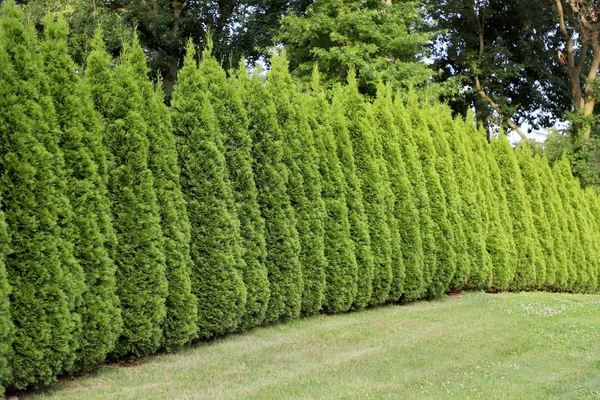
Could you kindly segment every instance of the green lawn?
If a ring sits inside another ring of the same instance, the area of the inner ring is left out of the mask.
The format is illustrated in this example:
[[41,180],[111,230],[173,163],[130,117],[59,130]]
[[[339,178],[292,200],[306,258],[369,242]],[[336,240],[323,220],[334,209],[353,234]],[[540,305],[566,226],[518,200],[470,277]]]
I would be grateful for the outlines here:
[[473,399],[600,399],[600,296],[533,293],[517,294],[467,294],[437,302],[420,302],[404,306],[393,306],[337,316],[320,316],[236,335],[172,355],[148,358],[138,365],[127,367],[105,366],[95,375],[60,383],[35,397],[57,399],[317,399],[322,398]]

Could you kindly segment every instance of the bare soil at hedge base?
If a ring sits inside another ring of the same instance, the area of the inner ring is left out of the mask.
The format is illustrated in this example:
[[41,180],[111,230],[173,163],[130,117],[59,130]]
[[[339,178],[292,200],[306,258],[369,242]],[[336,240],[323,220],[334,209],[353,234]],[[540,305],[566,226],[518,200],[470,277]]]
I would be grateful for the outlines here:
[[105,366],[94,375],[61,382],[43,392],[18,397],[32,399],[255,399],[387,398],[422,399],[600,399],[600,296],[539,293],[497,294],[465,293],[442,301],[416,303],[404,306],[389,306],[361,312],[332,316],[321,316],[255,330],[184,350],[176,354],[146,358],[134,367]]

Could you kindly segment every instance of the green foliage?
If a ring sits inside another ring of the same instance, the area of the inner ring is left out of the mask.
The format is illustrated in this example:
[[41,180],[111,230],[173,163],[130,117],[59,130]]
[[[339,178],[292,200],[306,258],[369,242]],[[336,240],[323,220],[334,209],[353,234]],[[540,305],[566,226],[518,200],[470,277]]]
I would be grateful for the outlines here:
[[85,75],[97,108],[104,118],[105,129],[104,142],[109,154],[108,192],[112,204],[113,224],[118,240],[114,258],[116,266],[117,293],[121,303],[123,323],[123,331],[114,351],[115,356],[140,356],[155,352],[159,347],[162,335],[162,326],[166,313],[165,302],[168,292],[165,270],[165,257],[163,251],[163,238],[160,223],[160,212],[154,188],[154,179],[149,166],[149,156],[148,123],[145,118],[145,104],[136,77],[138,66],[131,61],[131,45],[127,46],[115,71],[110,71],[110,59],[98,32],[94,39],[94,50],[89,56]]
[[527,196],[518,163],[514,152],[505,136],[501,135],[498,139],[494,140],[492,144],[493,153],[500,170],[502,182],[505,191],[513,227],[513,235],[516,246],[516,260],[515,277],[511,286],[512,290],[520,290],[530,288],[536,284],[536,273],[541,273],[544,269],[544,262],[537,253],[536,248],[538,240],[533,221],[530,202]]
[[554,283],[554,279],[557,261],[554,250],[552,234],[550,225],[542,196],[543,190],[540,177],[542,173],[533,159],[533,152],[529,146],[525,145],[521,145],[517,147],[516,153],[525,186],[526,191],[531,203],[534,224],[538,237],[539,242],[536,244],[540,249],[545,259],[545,269],[536,273],[537,284],[538,288],[544,288]]
[[330,121],[337,146],[338,156],[346,182],[345,189],[345,196],[348,209],[348,216],[350,224],[350,231],[354,246],[354,250],[357,264],[356,285],[356,291],[352,293],[353,305],[356,309],[362,309],[367,306],[372,292],[372,285],[374,262],[374,257],[371,247],[371,240],[363,196],[358,175],[353,148],[353,144],[350,137],[349,123],[346,118],[345,95],[342,86],[337,86],[332,101]]
[[556,182],[549,165],[548,160],[545,156],[536,156],[534,160],[538,167],[542,189],[541,195],[546,215],[549,223],[552,243],[554,251],[555,264],[553,270],[551,264],[547,264],[547,280],[552,290],[563,290],[567,287],[568,271],[568,264],[573,261],[567,258],[567,251],[565,242],[568,237],[567,227],[564,221],[564,213],[560,197],[556,186]]
[[[14,332],[14,326],[11,319],[9,297],[11,293],[11,288],[8,282],[5,260],[10,251],[9,242],[10,244],[10,237],[5,220],[4,213],[0,210],[0,306],[0,396],[4,395],[4,387],[10,382],[11,370],[10,360],[12,355],[12,344]],[[1,61],[3,56],[0,56]]]
[[[365,211],[369,226],[369,232],[371,240],[371,248],[374,259],[373,269],[366,271],[363,275],[367,282],[363,283],[366,287],[364,293],[369,305],[383,304],[388,300],[393,277],[392,272],[391,237],[384,189],[385,183],[381,174],[381,167],[382,161],[378,156],[375,149],[375,136],[376,132],[372,123],[372,109],[368,107],[364,97],[359,94],[357,82],[352,71],[348,76],[348,84],[344,92],[344,103],[349,133],[355,160],[357,175],[363,195]],[[359,269],[367,267],[359,265]]]
[[430,203],[433,226],[433,235],[436,246],[436,263],[431,272],[431,283],[426,294],[430,297],[438,298],[448,290],[456,269],[456,253],[454,249],[455,236],[448,218],[448,210],[446,204],[446,194],[441,184],[440,177],[436,168],[438,161],[444,155],[437,155],[430,131],[426,124],[426,116],[416,109],[416,104],[410,104],[409,111],[413,117],[413,133],[414,141],[419,151],[420,160]]
[[149,80],[145,54],[135,33],[131,47],[126,55],[135,72],[137,87],[144,102],[143,115],[148,127],[147,134],[149,145],[148,166],[154,178],[154,186],[161,220],[162,246],[166,262],[165,276],[168,284],[168,292],[165,302],[166,314],[162,327],[163,333],[161,341],[161,347],[171,351],[187,343],[197,335],[197,299],[191,291],[191,281],[190,274],[192,262],[190,254],[190,224],[187,214],[187,208],[181,188],[177,152],[170,112],[164,102],[164,96],[159,85],[155,90]]
[[318,169],[319,160],[314,145],[314,137],[307,119],[308,115],[289,73],[286,56],[282,53],[273,57],[267,81],[267,89],[273,97],[279,124],[283,137],[283,159],[288,171],[287,191],[296,215],[296,225],[300,242],[299,260],[302,266],[303,283],[304,287],[302,297],[302,314],[307,315],[316,314],[321,308],[324,294],[326,262],[324,251],[324,232],[323,221],[325,217],[325,207],[321,194],[321,179]]
[[486,233],[484,229],[482,213],[487,215],[486,201],[479,201],[484,198],[479,181],[480,168],[476,168],[475,158],[468,134],[469,128],[462,119],[456,117],[455,121],[445,120],[449,150],[452,155],[452,167],[455,173],[456,182],[461,200],[459,212],[461,213],[463,223],[462,227],[465,236],[466,258],[463,264],[458,262],[451,287],[458,289],[468,284],[471,277],[476,277],[470,283],[478,284],[487,281],[480,272],[493,265],[486,248]]
[[320,89],[318,70],[313,71],[313,81],[312,90],[305,95],[306,106],[310,112],[309,122],[314,134],[316,150],[318,154],[319,164],[322,186],[322,197],[325,205],[324,226],[324,253],[327,260],[325,275],[325,285],[323,307],[328,313],[335,313],[347,311],[352,305],[356,291],[358,266],[354,252],[354,244],[352,240],[348,206],[346,198],[348,187],[338,154],[338,150],[331,121],[334,117],[333,112],[323,93]]
[[[40,82],[38,74],[41,70],[33,52],[36,45],[31,29],[23,27],[23,14],[9,1],[0,8],[0,126],[0,199],[11,241],[11,253],[5,263],[8,282],[12,287],[9,310],[15,326],[11,357],[9,361],[13,373],[8,382],[11,387],[20,388],[49,383],[72,364],[75,352],[71,346],[73,342],[73,323],[68,292],[69,271],[63,270],[63,251],[61,230],[58,224],[59,206],[64,205],[56,186],[55,164],[54,155],[46,149],[41,140],[51,129],[38,102],[41,96],[39,89]],[[3,253],[7,249],[3,238]],[[3,341],[3,352],[7,343]],[[3,380],[7,371],[3,369]]]
[[408,269],[406,282],[404,300],[409,301],[423,297],[430,286],[433,273],[436,267],[436,258],[437,246],[433,235],[434,225],[429,196],[417,147],[414,140],[410,118],[405,106],[400,98],[396,97],[394,104],[394,116],[398,132],[398,140],[401,152],[404,158],[408,177],[413,189],[414,199],[419,215],[419,225],[422,242],[422,247],[424,256],[422,272],[422,279],[411,281],[408,277]]
[[104,361],[107,354],[111,352],[120,333],[122,324],[118,298],[116,294],[115,267],[107,248],[113,236],[109,202],[105,183],[99,171],[106,169],[106,156],[102,141],[102,130],[99,117],[94,111],[90,96],[79,75],[75,73],[76,67],[69,56],[67,45],[68,27],[64,19],[48,15],[45,19],[45,40],[41,45],[40,51],[48,81],[48,90],[54,105],[58,126],[57,141],[63,152],[66,171],[66,192],[73,210],[72,229],[69,239],[74,246],[74,255],[83,269],[86,285],[82,300],[77,309],[82,319],[81,344],[77,354],[77,368],[86,370]]
[[232,183],[236,212],[240,222],[241,247],[245,267],[241,272],[247,291],[247,297],[244,316],[238,329],[243,330],[259,325],[263,322],[270,295],[268,273],[265,263],[266,255],[265,222],[261,215],[257,199],[258,194],[252,169],[252,142],[248,131],[249,125],[248,117],[242,99],[243,89],[239,81],[227,80],[225,72],[214,58],[210,55],[211,48],[209,44],[203,55],[199,70],[204,82],[204,87],[208,94],[218,120],[223,142],[230,180]]
[[240,271],[246,267],[240,252],[239,222],[233,208],[233,193],[223,152],[223,147],[217,119],[207,95],[202,89],[202,77],[198,71],[193,44],[189,42],[185,61],[172,99],[173,123],[180,164],[182,189],[188,205],[188,214],[191,224],[192,290],[198,299],[198,322],[200,338],[205,339],[231,332],[237,328],[243,316],[247,293]]
[[251,80],[243,66],[237,74],[244,91],[243,96],[249,119],[249,131],[253,144],[252,153],[254,174],[258,191],[258,202],[265,221],[265,235],[267,251],[266,263],[271,293],[264,321],[271,322],[279,320],[296,318],[300,315],[303,289],[302,267],[298,258],[300,247],[296,225],[296,216],[286,189],[288,172],[283,160],[283,138],[278,125],[277,114],[271,94],[267,91],[263,80],[256,74]]
[[305,13],[298,15],[291,13],[282,18],[278,39],[283,42],[290,56],[292,71],[302,77],[310,77],[315,62],[324,75],[324,81],[329,85],[344,81],[349,71],[356,70],[358,75],[358,86],[361,92],[374,95],[379,81],[387,82],[396,87],[423,86],[429,79],[431,72],[422,61],[422,55],[426,53],[430,35],[426,33],[421,10],[415,2],[384,2],[376,0],[363,1],[349,0],[319,0],[312,3]]

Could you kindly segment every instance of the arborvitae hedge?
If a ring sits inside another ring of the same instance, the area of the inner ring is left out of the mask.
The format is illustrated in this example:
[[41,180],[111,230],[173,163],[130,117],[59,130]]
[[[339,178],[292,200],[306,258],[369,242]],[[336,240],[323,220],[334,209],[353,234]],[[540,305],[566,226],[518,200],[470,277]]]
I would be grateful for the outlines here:
[[197,335],[197,300],[191,289],[191,280],[190,276],[192,263],[190,252],[191,229],[187,213],[187,206],[183,196],[179,177],[180,171],[170,111],[164,103],[164,97],[160,85],[156,90],[148,79],[148,69],[146,63],[146,57],[135,32],[130,51],[125,54],[134,70],[138,90],[144,101],[143,115],[148,127],[147,134],[149,145],[148,166],[154,178],[154,186],[161,219],[162,247],[166,262],[165,276],[168,284],[168,293],[165,301],[166,315],[162,325],[161,347],[168,350],[175,349],[187,343]]
[[447,129],[449,149],[452,153],[453,167],[461,201],[461,207],[459,211],[462,215],[463,223],[463,231],[465,235],[467,257],[465,265],[458,263],[451,287],[457,289],[464,287],[469,281],[471,273],[485,266],[486,260],[490,258],[487,253],[482,215],[486,203],[478,202],[478,194],[481,190],[477,182],[479,169],[474,168],[474,154],[469,146],[464,142],[468,140],[465,130],[464,120],[458,118],[454,121],[445,120]]
[[[533,159],[533,152],[529,145],[521,144],[516,148],[516,153],[528,197],[529,197],[532,210],[533,220],[538,235],[538,242],[535,246],[539,246],[545,260],[545,270],[536,272],[537,287],[541,289],[553,284],[556,267],[556,262],[550,224],[549,223],[542,196],[541,172]],[[550,276],[551,280],[547,278]]]
[[[14,332],[14,328],[11,317],[10,312],[9,296],[11,292],[11,288],[8,282],[5,260],[7,255],[10,251],[9,243],[10,238],[7,226],[5,220],[4,213],[0,210],[0,396],[3,396],[5,386],[10,382],[11,370],[10,360],[12,351],[12,344]],[[0,61],[4,61],[3,57],[0,54]],[[0,39],[3,37],[0,32]],[[0,90],[0,94],[5,94]]]
[[[427,117],[411,107],[411,114],[414,120],[414,129],[413,136],[418,149],[427,191],[430,200],[431,216],[434,223],[433,228],[433,234],[436,246],[436,263],[434,268],[431,272],[431,283],[426,294],[430,297],[439,297],[448,290],[456,269],[456,254],[454,248],[455,237],[450,224],[446,202],[446,195],[441,184],[436,164],[443,155],[437,155],[430,133],[425,121]],[[416,103],[410,106],[415,107]]]
[[144,102],[136,77],[136,66],[130,62],[131,43],[127,43],[115,71],[110,75],[110,59],[98,32],[93,43],[93,50],[88,59],[86,77],[94,93],[102,93],[103,97],[94,97],[96,107],[105,119],[104,143],[109,153],[109,167],[108,190],[112,204],[113,224],[118,240],[114,259],[116,266],[117,293],[121,302],[123,330],[114,351],[115,356],[139,356],[155,352],[160,345],[163,321],[166,313],[165,302],[167,294],[167,281],[165,277],[165,261],[159,209],[154,187],[154,178],[148,166],[149,155],[148,126],[145,117]]
[[338,150],[332,126],[330,122],[334,117],[324,94],[320,89],[318,72],[315,68],[312,84],[312,90],[305,95],[306,106],[310,112],[309,121],[314,134],[316,148],[318,155],[322,186],[322,196],[325,206],[326,213],[324,217],[324,253],[327,259],[323,305],[324,310],[331,313],[346,312],[352,305],[357,284],[357,264],[349,219],[349,212],[346,197],[348,189],[341,163],[338,156]]
[[562,207],[561,200],[557,191],[556,183],[548,162],[546,157],[535,156],[535,162],[538,167],[542,189],[542,199],[549,224],[551,236],[548,240],[552,240],[552,246],[554,250],[555,262],[553,270],[551,265],[547,265],[546,278],[551,290],[561,290],[565,288],[567,284],[568,274],[567,264],[569,263],[566,250],[564,233],[566,228],[562,222]]
[[198,299],[198,325],[200,338],[205,339],[231,332],[237,328],[244,313],[247,292],[240,272],[246,267],[240,252],[239,222],[232,208],[233,194],[223,150],[218,123],[207,94],[202,90],[203,82],[197,67],[194,45],[189,41],[183,67],[180,71],[172,100],[173,124],[176,137],[181,173],[181,186],[188,205],[188,214],[191,225],[192,290]]
[[259,325],[263,322],[270,295],[267,269],[265,263],[266,258],[265,225],[258,203],[258,193],[252,168],[252,142],[248,131],[249,125],[248,116],[242,100],[243,88],[238,80],[227,79],[225,72],[217,61],[210,54],[210,43],[203,55],[199,68],[203,81],[218,120],[222,135],[229,175],[232,184],[236,210],[240,225],[242,256],[246,264],[242,274],[247,291],[247,297],[244,315],[238,329],[243,330]]
[[99,172],[98,162],[105,164],[106,160],[105,150],[102,144],[102,133],[99,119],[93,111],[93,106],[89,93],[83,83],[69,54],[67,44],[69,29],[65,20],[48,15],[45,19],[45,37],[40,50],[44,63],[44,70],[48,78],[48,88],[54,104],[58,124],[57,141],[64,154],[67,181],[66,189],[73,211],[71,241],[74,246],[74,254],[83,270],[86,285],[82,300],[77,309],[82,319],[82,338],[77,354],[77,369],[88,369],[104,361],[106,356],[114,347],[115,342],[121,331],[122,322],[118,299],[116,295],[115,266],[108,253],[107,244],[113,237],[109,202],[105,182]]
[[348,122],[345,115],[344,92],[342,86],[337,86],[332,99],[330,122],[336,142],[338,154],[346,182],[345,190],[350,226],[357,266],[356,291],[352,294],[353,300],[353,308],[358,309],[364,309],[368,304],[372,290],[372,279],[374,264],[374,259],[371,247],[371,241],[367,216],[365,210],[363,195],[357,173],[353,148],[348,127]]
[[389,89],[381,84],[378,89],[377,98],[374,103],[375,113],[378,124],[378,146],[387,166],[391,190],[394,196],[389,198],[394,201],[391,218],[395,220],[399,238],[395,239],[399,248],[393,248],[392,258],[393,274],[392,289],[390,295],[392,302],[402,299],[407,302],[412,300],[410,296],[414,296],[414,286],[423,281],[423,250],[419,224],[419,214],[414,202],[414,192],[409,180],[398,139],[399,132],[395,124],[393,112],[393,100]]
[[10,295],[10,312],[15,328],[10,363],[13,372],[8,386],[22,389],[34,385],[50,383],[72,363],[75,349],[71,348],[73,326],[65,284],[69,272],[63,270],[57,205],[61,203],[56,192],[53,156],[40,141],[36,133],[48,131],[48,123],[44,119],[39,106],[38,82],[34,78],[27,79],[19,73],[42,66],[29,64],[35,58],[32,52],[36,46],[31,29],[25,29],[22,23],[24,14],[8,1],[0,9],[0,115],[0,198],[11,239],[11,254],[6,260],[6,272],[12,289]]
[[283,160],[283,142],[272,97],[267,91],[263,80],[258,76],[249,79],[246,69],[242,67],[238,72],[239,84],[244,88],[243,96],[249,119],[249,131],[253,144],[252,153],[254,174],[258,191],[258,202],[265,221],[265,236],[267,248],[266,264],[269,278],[270,296],[265,316],[265,321],[272,322],[282,319],[292,319],[300,316],[303,289],[302,268],[298,258],[300,247],[296,225],[296,217],[286,190],[288,172]]
[[530,203],[526,193],[523,181],[514,151],[503,134],[492,143],[493,153],[500,169],[503,186],[505,190],[510,214],[512,218],[513,228],[513,233],[517,251],[516,260],[516,274],[511,286],[512,290],[519,290],[533,288],[536,282],[536,271],[542,271],[543,261],[539,258],[535,247],[538,241],[536,231],[534,227]]
[[301,249],[299,255],[303,275],[302,314],[309,315],[317,313],[321,308],[324,294],[326,262],[324,251],[324,229],[325,207],[321,194],[321,179],[318,169],[319,158],[314,146],[313,134],[308,121],[308,114],[298,94],[298,89],[294,84],[288,70],[288,63],[284,53],[272,57],[266,86],[273,98],[281,131],[283,136],[283,159],[289,171],[287,187],[291,202],[296,214],[297,226]]
[[[344,97],[345,113],[348,120],[348,128],[355,160],[357,175],[363,195],[365,211],[368,221],[372,252],[374,259],[373,270],[365,271],[363,276],[372,283],[361,283],[359,278],[359,286],[365,284],[364,295],[369,305],[376,305],[385,303],[388,299],[393,278],[392,274],[391,239],[384,188],[385,183],[381,174],[381,161],[375,150],[375,136],[376,132],[372,124],[371,108],[367,106],[364,97],[359,94],[355,75],[352,71],[348,76],[348,84],[345,90]],[[367,266],[359,265],[359,269]]]
[[434,228],[429,197],[417,147],[414,141],[412,125],[408,112],[398,96],[394,104],[394,115],[398,132],[398,138],[401,150],[405,160],[406,170],[414,192],[414,200],[418,210],[419,214],[420,231],[422,242],[424,257],[422,273],[423,277],[421,281],[412,281],[407,280],[405,284],[405,299],[408,300],[422,298],[425,294],[431,284],[432,274],[436,266],[436,256],[437,248],[433,233]]

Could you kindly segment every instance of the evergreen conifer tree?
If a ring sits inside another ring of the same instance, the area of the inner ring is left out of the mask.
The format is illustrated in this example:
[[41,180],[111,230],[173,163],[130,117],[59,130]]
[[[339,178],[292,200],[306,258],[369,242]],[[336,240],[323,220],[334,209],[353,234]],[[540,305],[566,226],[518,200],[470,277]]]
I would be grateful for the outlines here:
[[284,138],[283,159],[289,171],[287,189],[296,214],[298,233],[301,247],[299,257],[302,267],[303,278],[302,313],[307,316],[317,313],[321,308],[323,301],[327,260],[324,253],[324,229],[325,207],[321,194],[321,179],[318,169],[319,158],[314,145],[314,137],[307,118],[308,114],[288,71],[288,62],[284,52],[271,58],[271,68],[268,75],[267,88],[273,97],[279,123]]
[[[435,107],[431,106],[425,110],[424,118],[430,129],[431,136],[435,150],[436,157],[434,161],[434,166],[438,173],[441,185],[445,193],[447,216],[450,231],[453,233],[454,239],[452,243],[455,256],[455,268],[450,281],[446,284],[447,290],[462,287],[454,287],[455,275],[467,276],[470,270],[466,236],[463,228],[464,224],[462,212],[463,206],[455,173],[454,164],[455,155],[451,151],[449,145],[449,136],[445,128],[452,129],[452,121],[450,111],[439,106]],[[480,285],[480,289],[486,289],[490,286]],[[491,284],[491,268],[489,268],[489,275]]]
[[580,236],[575,219],[576,218],[570,198],[571,195],[568,180],[572,176],[569,162],[564,155],[559,162],[555,163],[552,169],[557,191],[561,201],[559,210],[562,214],[562,222],[565,229],[563,233],[564,241],[567,253],[567,290],[577,292],[582,290],[587,277],[583,275],[579,267],[585,263],[585,254],[580,240]]
[[136,66],[130,62],[131,43],[126,44],[118,65],[112,74],[110,68],[111,60],[106,52],[99,31],[92,42],[93,50],[88,59],[85,77],[91,89],[96,108],[103,115],[105,128],[104,143],[109,154],[108,190],[113,214],[113,225],[119,242],[113,256],[116,266],[117,293],[121,304],[123,323],[123,330],[114,351],[114,356],[140,356],[153,353],[160,346],[164,319],[166,314],[165,301],[168,294],[159,207],[154,189],[154,178],[148,166],[149,155],[148,126],[145,116],[145,108],[136,77]]
[[448,290],[456,269],[456,254],[454,250],[455,237],[450,225],[446,203],[446,195],[441,185],[439,175],[436,169],[436,163],[439,157],[436,152],[430,132],[425,122],[425,116],[415,108],[417,104],[413,103],[410,110],[414,120],[413,125],[413,137],[418,150],[428,195],[430,200],[431,214],[433,222],[433,234],[436,245],[436,263],[434,268],[431,272],[431,284],[428,290],[428,296],[437,298]]
[[[9,297],[11,293],[11,289],[8,280],[5,261],[7,255],[10,251],[9,244],[10,239],[9,234],[5,220],[4,214],[0,209],[0,396],[3,396],[5,387],[10,383],[11,371],[11,366],[9,362],[11,357],[14,328],[10,313]],[[0,48],[0,62],[4,59],[1,54],[2,50]],[[0,94],[4,94],[1,90]],[[0,39],[2,35],[0,32]],[[2,203],[0,198],[0,205]]]
[[526,145],[521,145],[516,148],[516,153],[524,183],[526,191],[531,203],[534,225],[538,234],[539,246],[545,261],[545,269],[542,271],[536,271],[537,284],[538,288],[543,289],[552,284],[554,280],[556,265],[556,261],[551,230],[542,196],[543,189],[540,177],[541,173],[533,159],[533,153],[530,147]]
[[542,198],[546,214],[549,222],[551,237],[555,258],[555,267],[553,271],[550,265],[547,266],[547,280],[553,290],[563,290],[567,287],[568,271],[568,263],[573,261],[567,258],[565,242],[566,238],[565,236],[567,228],[564,223],[564,214],[561,202],[556,186],[553,174],[546,156],[536,156],[535,161],[538,167],[540,174],[540,180],[542,187]]
[[[454,121],[447,121],[445,125],[448,132],[448,140],[449,148],[453,155],[452,159],[462,207],[459,211],[462,215],[464,232],[466,243],[467,259],[465,265],[458,264],[451,287],[455,289],[459,289],[469,283],[472,272],[492,265],[491,260],[487,252],[483,222],[482,213],[486,212],[485,203],[477,200],[484,198],[480,187],[477,174],[480,170],[474,168],[474,154],[465,142],[469,138],[466,134],[467,127],[462,119],[458,118]],[[478,283],[484,279],[477,279]]]
[[407,110],[400,97],[396,96],[394,103],[394,116],[396,125],[398,129],[398,140],[402,154],[404,158],[408,177],[413,189],[415,204],[419,213],[419,226],[421,235],[424,258],[421,281],[406,281],[404,297],[406,301],[422,298],[430,288],[432,273],[435,269],[437,248],[433,234],[434,230],[434,223],[432,219],[430,202],[418,150],[414,141],[412,124]]
[[594,218],[590,210],[590,206],[586,200],[585,191],[581,188],[579,180],[576,178],[572,181],[573,189],[576,194],[575,198],[576,203],[577,221],[581,233],[582,243],[585,252],[586,262],[582,268],[586,269],[589,280],[588,285],[584,289],[586,293],[596,293],[598,285],[598,252],[597,231],[594,226],[593,220]]
[[313,73],[312,88],[305,96],[306,106],[310,111],[309,122],[314,133],[315,145],[318,155],[322,187],[322,197],[325,205],[324,228],[325,232],[324,241],[325,245],[324,252],[327,259],[327,267],[325,273],[326,284],[324,292],[323,307],[327,312],[334,313],[347,311],[352,305],[356,291],[357,279],[357,265],[352,238],[346,194],[348,190],[343,170],[338,155],[338,150],[330,121],[333,117],[331,108],[320,88],[318,71],[316,67]]
[[136,31],[134,33],[133,41],[126,55],[135,73],[136,84],[144,103],[142,114],[148,126],[147,133],[149,145],[148,166],[154,178],[154,188],[159,208],[163,238],[162,249],[165,255],[166,265],[165,274],[168,285],[168,292],[165,302],[166,314],[162,327],[163,332],[161,347],[171,351],[187,343],[197,335],[197,299],[191,291],[190,223],[187,214],[187,207],[181,189],[177,152],[169,110],[165,104],[160,81],[155,89],[148,79],[148,69],[146,63],[146,56],[139,42]]
[[230,178],[233,188],[235,211],[240,222],[241,248],[245,266],[241,273],[248,292],[244,316],[238,329],[243,330],[261,324],[264,319],[270,295],[267,269],[265,263],[266,256],[265,223],[260,211],[257,199],[258,194],[252,168],[252,143],[248,130],[249,121],[241,96],[243,89],[237,80],[227,80],[225,72],[217,61],[211,56],[212,42],[208,42],[199,67],[199,70],[219,123]]
[[[68,272],[63,269],[61,239],[57,206],[62,203],[56,189],[53,156],[41,142],[39,134],[50,130],[37,103],[39,97],[38,82],[34,79],[26,79],[20,74],[38,66],[29,64],[35,57],[31,52],[35,47],[32,30],[23,27],[23,13],[11,2],[5,2],[0,9],[0,117],[0,208],[4,211],[7,227],[11,237],[11,255],[5,260],[8,282],[12,288],[9,297],[9,309],[15,328],[11,354],[9,362],[13,372],[9,382],[10,387],[21,389],[31,386],[50,383],[73,362],[74,350],[71,346],[73,339],[73,324],[65,284]],[[3,351],[7,342],[2,342]]]
[[[98,162],[105,163],[105,150],[102,144],[102,135],[99,117],[95,114],[89,94],[84,86],[68,51],[67,40],[69,29],[66,20],[49,15],[45,19],[45,38],[40,49],[45,72],[48,77],[48,92],[53,101],[58,124],[57,141],[63,152],[66,170],[66,192],[73,210],[72,229],[70,239],[74,246],[74,255],[84,271],[86,284],[82,303],[76,308],[82,319],[82,339],[77,354],[77,367],[84,370],[103,362],[107,354],[113,349],[121,329],[121,317],[118,299],[116,295],[115,266],[109,255],[106,245],[110,238],[112,228],[109,203],[105,183],[99,172]],[[110,233],[105,237],[104,230]]]
[[401,295],[404,301],[414,300],[415,290],[423,280],[423,263],[424,259],[423,248],[420,232],[418,209],[415,204],[414,193],[412,186],[409,180],[399,143],[399,132],[394,120],[393,109],[393,100],[389,88],[380,85],[374,106],[378,121],[379,132],[378,133],[379,145],[388,168],[391,188],[394,196],[393,215],[397,223],[397,228],[399,236],[399,249],[393,252],[393,257],[402,256],[402,265],[393,259],[393,265],[400,267],[393,269],[393,276],[391,298],[395,301],[399,300]]
[[265,220],[265,234],[267,253],[266,263],[270,288],[270,297],[265,316],[265,322],[298,318],[301,310],[303,288],[302,269],[298,256],[300,247],[296,225],[296,217],[286,190],[288,172],[283,160],[283,139],[278,124],[276,111],[271,94],[267,91],[263,80],[257,74],[250,80],[243,64],[238,73],[239,84],[242,88],[249,120],[249,132],[253,145],[252,150],[253,168],[258,194],[258,201],[262,215]]
[[543,271],[543,261],[536,252],[536,244],[537,236],[533,223],[531,209],[515,154],[504,134],[500,137],[492,142],[492,150],[500,171],[503,186],[505,190],[513,226],[513,234],[516,246],[517,254],[515,272],[515,277],[511,286],[513,290],[527,289],[535,285],[537,271]]
[[192,290],[198,299],[198,322],[200,338],[205,339],[225,334],[237,328],[244,313],[247,293],[240,271],[245,268],[240,252],[239,222],[236,215],[232,213],[233,194],[223,150],[218,123],[207,94],[202,90],[202,77],[198,71],[193,43],[189,41],[187,52],[172,99],[173,123],[177,144],[181,174],[182,189],[188,205],[188,213],[191,225]]
[[364,98],[359,92],[354,71],[348,74],[348,85],[345,89],[344,100],[346,116],[348,120],[348,128],[354,154],[357,175],[363,195],[365,210],[369,226],[372,253],[374,258],[374,266],[372,272],[368,270],[369,278],[372,277],[371,291],[366,293],[369,298],[369,305],[383,304],[388,300],[393,277],[392,272],[391,237],[384,189],[385,183],[381,174],[381,160],[377,155],[375,147],[375,131],[372,125],[372,109],[368,107]]
[[344,88],[337,86],[332,101],[330,121],[335,139],[339,158],[346,181],[345,194],[348,209],[351,237],[353,241],[357,267],[356,290],[352,295],[354,308],[359,310],[363,309],[368,305],[372,291],[372,280],[374,264],[374,257],[372,252],[368,221],[365,209],[363,194],[358,177],[353,148],[345,112]]

